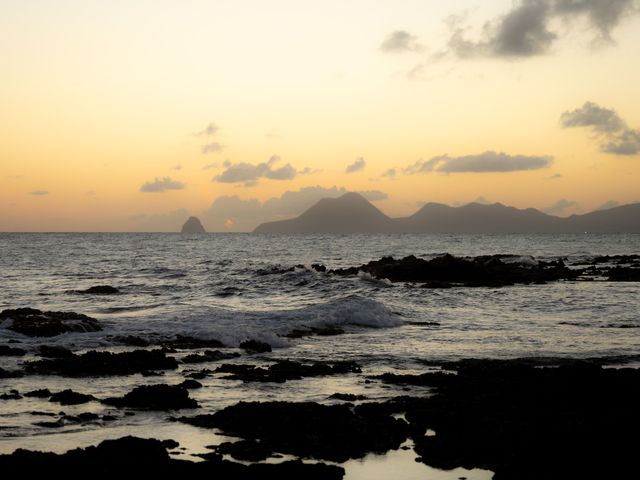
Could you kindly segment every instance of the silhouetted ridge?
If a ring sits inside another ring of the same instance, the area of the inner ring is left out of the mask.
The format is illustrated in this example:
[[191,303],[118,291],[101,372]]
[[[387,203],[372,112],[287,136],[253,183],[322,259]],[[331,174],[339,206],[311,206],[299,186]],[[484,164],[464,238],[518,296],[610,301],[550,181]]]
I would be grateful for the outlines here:
[[263,223],[253,231],[259,233],[463,233],[640,233],[640,203],[631,204],[581,215],[573,215],[567,218],[552,216],[533,208],[519,209],[498,203],[490,205],[472,203],[459,207],[453,207],[437,203],[427,203],[411,216],[393,219],[388,217],[358,193],[347,193],[338,198],[324,198],[294,219]]
[[266,223],[259,225],[254,231],[258,233],[320,233],[324,232],[339,233],[365,233],[388,232],[393,230],[392,220],[369,202],[361,195],[357,193],[347,193],[337,198],[323,198],[299,216],[293,219]]

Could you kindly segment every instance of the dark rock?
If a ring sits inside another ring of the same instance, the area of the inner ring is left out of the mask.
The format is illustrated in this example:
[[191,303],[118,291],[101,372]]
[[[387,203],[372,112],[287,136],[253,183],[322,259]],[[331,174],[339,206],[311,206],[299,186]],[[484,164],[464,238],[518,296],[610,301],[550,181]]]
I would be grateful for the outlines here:
[[179,386],[186,389],[197,389],[202,388],[203,385],[199,382],[195,380],[191,379],[187,379],[178,385]]
[[178,448],[180,446],[179,442],[176,441],[172,439],[165,439],[167,440],[162,440],[161,443],[164,448],[169,449],[169,450]]
[[165,370],[178,368],[178,362],[172,357],[168,357],[160,350],[134,350],[136,351],[117,353],[90,351],[80,355],[75,354],[69,358],[50,359],[31,362],[26,362],[26,370],[31,373],[46,374],[54,374],[71,377],[103,376],[116,375],[128,375],[150,370]]
[[39,390],[35,390],[25,393],[24,395],[25,397],[42,398],[47,398],[51,396],[53,394],[48,390],[50,389],[37,389]]
[[471,286],[504,286],[516,284],[526,284],[564,279],[576,279],[581,272],[566,267],[562,260],[550,262],[531,262],[523,263],[512,260],[514,256],[504,255],[495,255],[464,258],[447,254],[429,260],[421,259],[412,255],[398,260],[391,257],[385,257],[362,266],[329,271],[337,275],[357,275],[361,270],[379,279],[387,279],[393,282],[411,282],[424,283],[426,288],[447,288],[452,284]]
[[195,234],[194,233],[198,234],[207,233],[200,221],[197,217],[192,216],[182,225],[181,233]]
[[44,312],[36,309],[28,308],[20,308],[16,309],[11,309],[0,312],[0,320],[12,319],[11,323],[7,328],[18,333],[33,337],[50,337],[69,332],[93,332],[102,330],[102,327],[96,319],[80,314],[73,312],[56,312],[52,311]]
[[253,440],[242,440],[235,442],[225,442],[215,447],[215,452],[220,455],[228,455],[237,460],[253,462],[257,462],[265,460],[270,457],[272,453],[270,449],[265,447],[260,443]]
[[4,369],[0,367],[0,379],[13,378],[17,378],[21,376],[22,376],[21,372],[15,371],[9,371]]
[[271,352],[272,350],[271,346],[267,343],[258,341],[253,339],[249,340],[240,343],[239,347],[251,353],[260,353]]
[[298,380],[307,377],[313,377],[340,374],[355,373],[360,373],[362,369],[354,362],[342,362],[324,363],[318,362],[311,364],[304,364],[288,360],[280,360],[266,368],[253,365],[231,364],[224,364],[217,368],[215,372],[222,373],[229,373],[232,374],[224,378],[246,381],[250,381],[284,383],[289,380]]
[[137,336],[130,335],[126,336],[117,336],[113,338],[114,341],[124,345],[138,347],[146,347],[150,345],[149,341]]
[[329,326],[323,327],[311,327],[311,332],[316,335],[321,336],[331,336],[340,335],[345,333],[342,328]]
[[361,458],[370,452],[383,453],[391,449],[397,449],[406,438],[409,432],[406,422],[394,418],[387,414],[358,414],[351,410],[348,405],[335,405],[327,406],[309,402],[303,403],[273,402],[260,403],[256,402],[241,402],[213,414],[179,419],[183,422],[206,428],[218,428],[227,434],[258,441],[263,449],[302,457],[343,462],[351,458]]
[[0,356],[24,356],[27,352],[23,349],[19,348],[15,348],[4,345],[0,345]]
[[63,405],[76,405],[86,403],[96,399],[92,395],[88,395],[75,392],[69,389],[67,389],[60,392],[51,395],[49,402],[55,402],[59,403]]
[[[629,478],[637,473],[636,450],[628,435],[640,428],[640,416],[637,407],[640,401],[640,369],[604,369],[595,362],[565,360],[561,362],[526,360],[472,360],[443,364],[458,374],[435,373],[385,377],[390,380],[430,386],[436,389],[435,396],[419,399],[405,399],[369,408],[404,412],[413,433],[416,452],[424,463],[433,467],[447,470],[457,467],[490,469],[495,472],[494,478],[517,480],[583,478]],[[426,429],[434,430],[436,435],[424,436]]]
[[344,393],[335,393],[329,396],[329,398],[338,400],[351,402],[356,401],[363,400],[367,400],[367,397],[363,395],[350,394]]
[[636,282],[640,281],[640,268],[634,267],[624,267],[618,266],[610,269],[607,273],[607,279],[610,281],[615,281]]
[[311,269],[312,269],[318,272],[326,272],[327,270],[326,266],[325,266],[321,264],[315,264],[315,263],[311,265]]
[[189,397],[189,393],[187,389],[181,386],[172,386],[164,384],[141,386],[135,388],[123,397],[119,398],[114,397],[106,399],[102,402],[121,408],[126,407],[145,410],[175,410],[189,408],[198,408],[197,402]]
[[216,454],[206,461],[198,462],[171,459],[161,441],[153,439],[142,439],[134,437],[125,437],[115,440],[105,440],[97,446],[72,450],[64,454],[37,452],[19,449],[10,455],[0,455],[0,471],[7,475],[32,477],[36,475],[59,476],[63,475],[67,478],[86,478],[87,472],[102,479],[107,475],[117,475],[128,478],[133,474],[142,478],[147,478],[151,475],[158,478],[189,478],[199,474],[205,478],[248,480],[275,478],[282,480],[341,480],[344,474],[344,469],[332,465],[318,464],[305,464],[300,461],[285,462],[278,464],[259,464],[247,465],[223,460]]
[[160,343],[163,347],[181,349],[190,349],[213,348],[222,348],[226,346],[223,343],[215,339],[202,339],[189,336],[178,335],[173,339],[169,340],[165,340]]
[[218,350],[206,350],[202,355],[196,354],[191,354],[186,356],[181,359],[183,363],[191,364],[198,363],[211,362],[230,359],[239,357],[241,355],[236,352],[222,352]]
[[53,346],[41,345],[39,348],[39,356],[47,358],[69,358],[73,357],[73,352],[65,347],[57,346]]
[[96,286],[93,286],[85,290],[80,290],[76,293],[86,294],[109,295],[116,294],[120,293],[120,290],[112,286],[106,285],[100,285]]
[[22,397],[17,390],[13,390],[8,393],[4,393],[0,396],[0,400],[17,400],[22,399]]

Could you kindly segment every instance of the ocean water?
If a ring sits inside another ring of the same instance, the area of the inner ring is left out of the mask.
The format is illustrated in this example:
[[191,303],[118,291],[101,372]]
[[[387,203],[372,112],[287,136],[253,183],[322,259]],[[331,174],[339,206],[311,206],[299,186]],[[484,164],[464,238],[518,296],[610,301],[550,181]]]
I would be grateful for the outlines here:
[[[0,344],[14,340],[31,353],[22,358],[0,357],[0,368],[16,368],[31,359],[40,344],[67,346],[75,350],[104,349],[119,351],[130,349],[114,342],[116,335],[134,335],[153,340],[181,335],[218,339],[233,347],[247,339],[266,341],[274,347],[273,353],[237,359],[239,363],[263,363],[275,358],[358,361],[366,374],[394,371],[410,372],[424,370],[423,360],[536,356],[584,357],[640,354],[640,283],[570,281],[498,288],[455,288],[437,291],[403,283],[393,284],[366,276],[336,277],[307,268],[314,262],[333,268],[354,266],[388,255],[399,257],[411,254],[427,258],[447,252],[456,255],[512,254],[545,260],[563,258],[573,264],[599,255],[640,254],[640,235],[279,235],[223,234],[191,235],[169,234],[0,234],[0,309],[30,306],[44,310],[70,310],[97,318],[106,327],[99,333],[70,333],[48,339],[29,338],[0,327]],[[176,439],[186,446],[185,456],[212,443],[212,433],[167,421],[164,414],[142,413],[105,425],[69,425],[54,431],[34,425],[43,418],[29,412],[56,413],[61,407],[36,398],[0,403],[0,453],[23,447],[59,451],[136,431]],[[206,410],[215,410],[245,399],[313,400],[328,403],[327,396],[335,392],[362,393],[375,400],[402,394],[376,382],[365,383],[364,376],[349,375],[288,382],[284,385],[244,384],[214,377],[203,380],[205,388],[190,392]],[[30,376],[0,381],[0,394],[13,388],[23,391],[46,387],[53,391],[69,388],[103,397],[123,394],[141,383],[179,383],[188,368],[216,367],[203,364],[185,367],[156,378],[137,375],[121,378],[74,379],[46,376]],[[284,338],[287,332],[314,326],[339,326],[347,333],[330,337]],[[80,295],[72,291],[105,284],[119,288],[121,295]],[[85,405],[64,408],[66,413],[110,410],[95,401]],[[282,270],[302,264],[289,273]]]

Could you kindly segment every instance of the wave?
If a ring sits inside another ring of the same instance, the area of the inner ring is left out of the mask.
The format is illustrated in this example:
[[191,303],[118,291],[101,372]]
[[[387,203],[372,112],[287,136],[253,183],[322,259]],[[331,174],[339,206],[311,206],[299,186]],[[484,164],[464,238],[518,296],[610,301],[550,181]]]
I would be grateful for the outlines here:
[[231,347],[236,347],[245,340],[253,339],[268,343],[275,348],[291,346],[291,341],[283,336],[295,330],[307,330],[324,327],[337,327],[349,331],[356,331],[360,329],[397,327],[404,324],[400,317],[378,301],[358,295],[351,295],[321,303],[288,310],[242,311],[212,306],[185,307],[182,313],[150,313],[143,316],[135,315],[132,310],[132,316],[107,317],[100,320],[105,328],[102,332],[80,333],[68,333],[47,339],[30,339],[18,334],[13,336],[20,336],[24,346],[35,348],[42,343],[60,345],[72,345],[76,348],[91,348],[114,345],[113,337],[130,335],[137,336],[152,342],[183,335],[204,339],[216,339]]

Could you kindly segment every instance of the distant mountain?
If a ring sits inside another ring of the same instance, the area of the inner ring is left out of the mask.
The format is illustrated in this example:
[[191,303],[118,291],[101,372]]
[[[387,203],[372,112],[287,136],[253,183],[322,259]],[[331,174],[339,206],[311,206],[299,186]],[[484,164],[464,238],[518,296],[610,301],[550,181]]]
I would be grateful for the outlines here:
[[400,218],[390,218],[357,193],[347,193],[341,197],[323,199],[296,218],[260,224],[253,232],[258,233],[477,233],[636,233],[640,233],[640,204],[632,204],[564,218],[549,215],[533,208],[521,209],[506,206],[499,203],[488,205],[473,203],[459,207],[453,207],[436,203],[428,203],[411,216]]
[[387,232],[393,230],[393,221],[358,193],[347,193],[337,198],[323,198],[299,216],[293,219],[264,223],[257,227],[253,232],[260,233],[356,233],[363,232],[368,233]]
[[206,231],[197,217],[191,216],[185,223],[182,227],[181,233],[206,233]]

